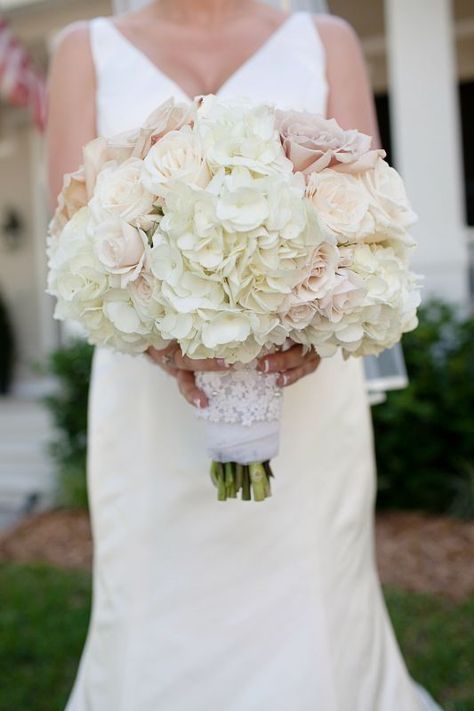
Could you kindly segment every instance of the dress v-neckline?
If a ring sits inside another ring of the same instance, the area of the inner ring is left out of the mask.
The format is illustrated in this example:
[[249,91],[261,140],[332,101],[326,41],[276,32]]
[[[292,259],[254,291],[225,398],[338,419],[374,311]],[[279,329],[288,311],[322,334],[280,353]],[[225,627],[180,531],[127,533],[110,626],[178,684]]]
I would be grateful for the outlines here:
[[[304,13],[293,12],[284,19],[280,24],[254,52],[248,57],[232,72],[228,76],[214,93],[217,96],[224,92],[228,85],[234,80],[250,66],[271,47],[276,40],[286,31],[296,17]],[[164,79],[189,101],[194,101],[194,97],[191,97],[188,92],[183,89],[180,84],[164,71],[142,50],[119,30],[111,18],[103,17],[103,19],[116,36],[128,50],[133,52],[137,58],[153,72],[158,76]]]

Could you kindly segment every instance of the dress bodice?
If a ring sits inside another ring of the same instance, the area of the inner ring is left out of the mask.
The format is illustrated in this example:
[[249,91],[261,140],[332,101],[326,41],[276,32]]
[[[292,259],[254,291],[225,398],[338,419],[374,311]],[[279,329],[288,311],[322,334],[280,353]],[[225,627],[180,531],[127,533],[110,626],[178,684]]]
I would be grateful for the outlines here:
[[[219,97],[245,97],[259,102],[270,103],[280,107],[325,114],[328,89],[325,73],[325,61],[324,50],[312,14],[300,12],[290,15],[256,52],[234,71],[217,92]],[[140,50],[118,30],[110,18],[100,17],[93,20],[90,26],[92,51],[96,72],[96,87],[97,126],[99,135],[112,135],[138,126],[158,105],[172,96],[178,101],[191,101],[190,97]]]

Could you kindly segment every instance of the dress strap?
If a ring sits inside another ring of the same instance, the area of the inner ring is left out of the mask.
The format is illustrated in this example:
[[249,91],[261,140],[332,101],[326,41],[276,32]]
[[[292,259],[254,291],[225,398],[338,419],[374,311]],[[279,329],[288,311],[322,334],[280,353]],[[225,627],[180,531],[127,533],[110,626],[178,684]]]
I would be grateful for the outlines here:
[[116,57],[117,47],[117,38],[111,27],[106,17],[96,17],[89,22],[89,33],[92,56],[99,84],[104,71],[109,65],[110,60]]

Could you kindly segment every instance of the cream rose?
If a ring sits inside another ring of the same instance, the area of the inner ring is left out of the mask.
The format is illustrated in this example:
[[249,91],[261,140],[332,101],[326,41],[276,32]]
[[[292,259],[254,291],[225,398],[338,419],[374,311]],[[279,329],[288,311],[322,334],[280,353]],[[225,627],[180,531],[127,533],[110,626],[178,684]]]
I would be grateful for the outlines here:
[[[286,155],[292,162],[296,170],[307,174],[337,165],[344,166],[349,169],[351,164],[359,163],[359,170],[364,168],[362,160],[370,151],[372,138],[355,130],[344,131],[334,119],[326,119],[321,116],[304,112],[288,111],[290,112],[276,111],[276,123]],[[369,165],[373,162],[376,156],[370,156]]]
[[48,284],[48,292],[59,299],[57,314],[61,313],[63,318],[79,318],[82,312],[89,306],[104,295],[109,285],[107,275],[94,253],[90,231],[90,210],[86,207],[78,211],[67,224],[58,238],[51,239],[48,248],[49,263]]
[[288,329],[288,331],[293,330],[300,330],[306,328],[312,321],[316,312],[316,307],[315,303],[307,303],[296,303],[289,308],[289,310],[281,314],[281,321],[284,327]]
[[156,280],[150,272],[142,270],[138,277],[127,284],[127,288],[133,303],[143,321],[147,321],[151,319],[153,321],[164,316],[164,308],[160,301],[155,298]]
[[319,220],[334,234],[338,236],[339,241],[358,241],[374,233],[375,229],[375,222],[370,210],[371,201],[369,193],[364,184],[353,175],[337,172],[331,169],[327,169],[319,173],[311,173],[307,188],[307,197],[312,203],[317,213]]
[[93,216],[97,222],[106,221],[111,215],[131,224],[143,224],[143,218],[152,212],[155,197],[143,186],[141,179],[143,162],[138,159],[132,158],[121,164],[111,163],[105,166],[98,176],[93,197],[90,201],[89,205]]
[[307,302],[323,298],[331,289],[334,284],[335,277],[340,257],[339,250],[334,242],[324,241],[314,250],[308,263],[306,275],[296,289],[295,295],[297,302]]
[[112,218],[97,225],[94,230],[95,238],[95,249],[97,257],[104,268],[109,274],[120,275],[120,284],[123,289],[128,283],[138,278],[143,267],[148,249],[148,241],[145,233],[140,229],[132,226],[122,220]]
[[57,237],[70,219],[82,208],[86,206],[88,202],[88,195],[84,168],[82,167],[74,173],[64,175],[63,186],[60,194],[58,197],[58,204],[49,226],[49,231],[52,236]]
[[383,160],[379,159],[373,168],[365,173],[361,178],[367,189],[371,199],[370,209],[378,229],[386,234],[396,236],[404,231],[416,222],[417,217],[411,208],[402,179],[396,170],[391,167]]
[[187,126],[180,130],[168,133],[151,148],[143,163],[142,180],[143,185],[152,193],[160,196],[167,188],[166,184],[170,181],[182,181],[189,185],[203,188],[208,185],[210,178],[210,173],[207,165],[203,158],[200,138]]
[[364,302],[366,291],[363,282],[355,277],[347,271],[342,270],[336,275],[333,288],[318,304],[318,312],[331,322],[336,323],[341,322],[347,314],[354,312]]
[[195,121],[197,108],[196,104],[176,103],[174,99],[170,98],[149,115],[139,132],[135,146],[133,156],[144,159],[153,144],[159,141],[166,135],[172,131],[178,131],[185,126],[192,126]]

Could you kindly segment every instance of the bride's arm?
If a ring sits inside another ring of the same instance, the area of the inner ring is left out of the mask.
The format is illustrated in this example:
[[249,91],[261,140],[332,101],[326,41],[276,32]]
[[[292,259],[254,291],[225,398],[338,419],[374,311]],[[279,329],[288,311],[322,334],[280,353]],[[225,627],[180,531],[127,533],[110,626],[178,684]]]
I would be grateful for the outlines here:
[[332,16],[319,15],[316,21],[317,28],[325,49],[326,61],[326,75],[329,87],[329,93],[327,107],[327,117],[335,118],[342,127],[348,129],[356,129],[373,137],[373,148],[381,147],[373,94],[368,77],[368,73],[360,42],[354,30],[345,20]]
[[79,23],[70,26],[63,31],[56,41],[49,74],[48,85],[47,159],[50,203],[53,207],[61,189],[64,174],[76,170],[82,162],[82,146],[96,136],[95,113],[95,72],[91,52],[87,23]]

